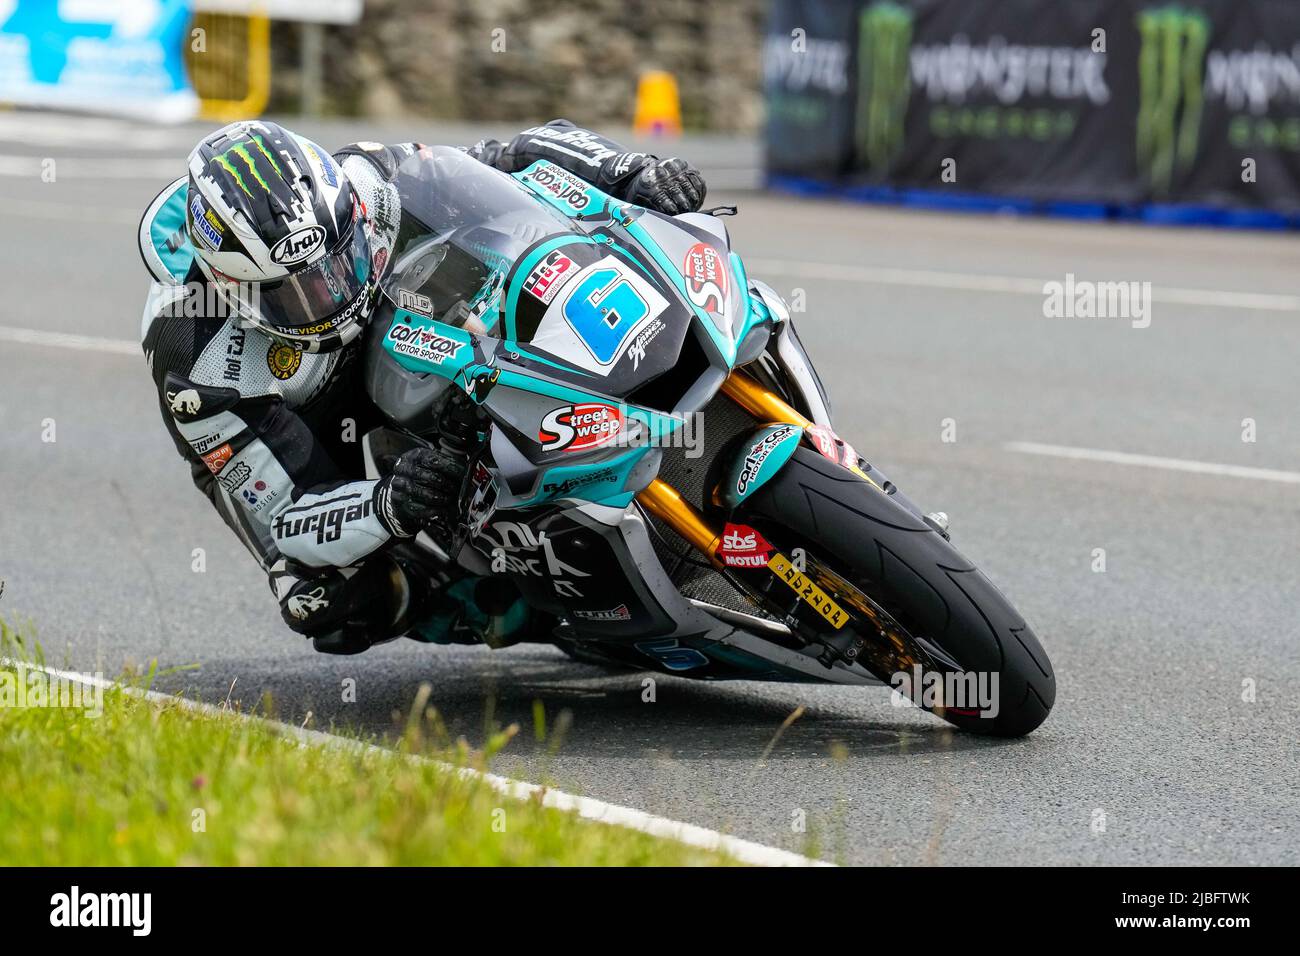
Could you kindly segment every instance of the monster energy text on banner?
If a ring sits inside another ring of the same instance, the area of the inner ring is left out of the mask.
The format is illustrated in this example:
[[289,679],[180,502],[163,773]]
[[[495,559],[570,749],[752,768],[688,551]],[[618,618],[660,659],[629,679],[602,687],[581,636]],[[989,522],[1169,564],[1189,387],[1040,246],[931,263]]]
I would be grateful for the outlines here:
[[1097,203],[1118,213],[1171,202],[1214,214],[1242,209],[1281,213],[1300,226],[1300,3],[1249,0],[1023,0],[1014,4],[985,0],[774,0],[764,47],[764,83],[767,100],[766,154],[769,174],[793,182],[807,177],[886,199],[900,196],[894,190],[1003,197],[1022,203]]
[[1047,141],[1069,139],[1079,121],[1080,104],[1101,107],[1111,99],[1105,77],[1106,55],[1085,44],[1075,46],[1021,43],[999,31],[977,41],[960,32],[931,42],[914,38],[914,14],[911,8],[886,0],[866,5],[859,17],[856,131],[861,164],[871,170],[885,170],[902,151],[908,107],[915,91],[931,135],[937,138]]

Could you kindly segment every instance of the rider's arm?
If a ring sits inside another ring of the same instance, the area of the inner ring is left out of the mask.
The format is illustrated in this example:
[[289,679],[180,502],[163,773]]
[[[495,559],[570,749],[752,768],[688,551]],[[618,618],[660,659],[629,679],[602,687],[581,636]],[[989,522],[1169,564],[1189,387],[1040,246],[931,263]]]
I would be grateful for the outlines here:
[[162,414],[182,456],[189,462],[195,484],[268,571],[281,555],[310,567],[343,567],[353,564],[389,542],[394,530],[382,481],[348,479],[324,451],[305,422],[277,394],[247,395],[219,385],[190,358],[205,320],[161,318],[156,319],[143,342],[158,389]]
[[509,173],[519,172],[539,160],[547,160],[586,180],[605,192],[619,199],[631,200],[638,175],[658,161],[658,157],[642,152],[629,151],[613,141],[564,119],[556,119],[544,125],[524,129],[507,143],[494,140],[483,140],[468,149],[468,153],[488,165]]

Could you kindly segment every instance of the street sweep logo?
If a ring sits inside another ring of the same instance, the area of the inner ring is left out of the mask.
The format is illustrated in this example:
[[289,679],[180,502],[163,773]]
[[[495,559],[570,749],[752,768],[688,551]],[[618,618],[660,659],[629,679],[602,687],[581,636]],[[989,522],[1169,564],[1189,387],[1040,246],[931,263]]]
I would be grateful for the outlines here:
[[62,928],[91,927],[129,927],[135,937],[148,936],[151,931],[151,916],[152,902],[150,893],[82,893],[77,885],[73,885],[68,893],[56,893],[51,898],[50,926]]

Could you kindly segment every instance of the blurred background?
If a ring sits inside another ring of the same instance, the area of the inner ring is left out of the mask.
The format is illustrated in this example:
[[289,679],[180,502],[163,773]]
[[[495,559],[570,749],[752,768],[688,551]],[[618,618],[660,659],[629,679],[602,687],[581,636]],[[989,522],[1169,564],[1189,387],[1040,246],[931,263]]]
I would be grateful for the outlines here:
[[1300,7],[1277,0],[1072,0],[735,0],[706,4],[680,0],[46,0],[0,2],[0,102],[127,115],[153,122],[220,121],[266,113],[401,122],[528,123],[564,115],[582,124],[668,134],[688,130],[762,138],[769,185],[895,202],[1161,221],[1261,226],[1294,226],[1300,202]]
[[[480,741],[488,696],[498,722],[529,721],[534,698],[574,716],[562,753],[551,758],[520,735],[501,765],[528,778],[540,768],[567,788],[798,850],[790,814],[803,809],[853,863],[1294,863],[1300,680],[1295,578],[1300,562],[1300,296],[1296,286],[1300,183],[1300,3],[1278,0],[321,0],[0,0],[0,540],[0,615],[31,621],[51,660],[111,674],[155,658],[170,672],[157,685],[214,700],[272,692],[285,719],[347,722],[383,734],[426,679],[451,730]],[[663,676],[655,708],[641,704],[638,679],[592,670],[538,645],[497,652],[387,645],[346,661],[321,659],[283,628],[262,574],[193,486],[163,427],[138,342],[147,279],[135,246],[139,216],[204,132],[237,117],[268,115],[332,149],[359,140],[468,144],[562,116],[645,150],[692,159],[709,180],[709,204],[737,203],[728,227],[749,272],[783,294],[832,398],[837,430],[923,507],[950,513],[954,542],[1001,586],[1035,629],[1058,671],[1058,703],[1049,721],[1027,741],[1006,747],[958,735],[878,694],[788,685],[703,686]],[[1049,289],[1123,282],[1137,314],[1050,314]],[[337,701],[343,677],[365,689],[354,705]],[[776,742],[772,735],[797,706],[805,711]]]

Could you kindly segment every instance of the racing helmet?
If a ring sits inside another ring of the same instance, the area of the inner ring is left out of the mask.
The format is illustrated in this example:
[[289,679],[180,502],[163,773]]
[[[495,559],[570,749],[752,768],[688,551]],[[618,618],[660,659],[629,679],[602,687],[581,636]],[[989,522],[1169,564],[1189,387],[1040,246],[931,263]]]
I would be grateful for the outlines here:
[[187,228],[199,268],[240,320],[307,352],[328,352],[342,347],[358,337],[374,305],[376,286],[365,208],[339,165],[320,146],[271,122],[247,121],[234,123],[204,138],[188,156]]

